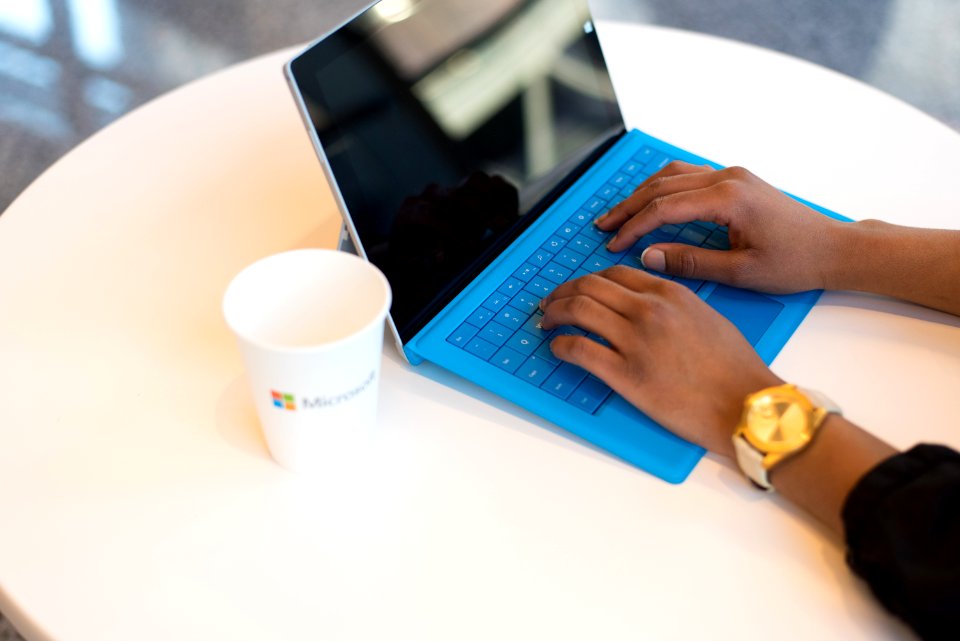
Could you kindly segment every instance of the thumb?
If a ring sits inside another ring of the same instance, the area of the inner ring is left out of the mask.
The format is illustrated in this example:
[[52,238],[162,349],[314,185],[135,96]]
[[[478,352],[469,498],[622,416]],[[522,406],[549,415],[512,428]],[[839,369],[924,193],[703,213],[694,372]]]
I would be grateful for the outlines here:
[[684,278],[706,280],[721,282],[730,282],[738,266],[737,252],[729,250],[715,250],[674,243],[653,245],[644,250],[640,258],[642,265],[646,269]]

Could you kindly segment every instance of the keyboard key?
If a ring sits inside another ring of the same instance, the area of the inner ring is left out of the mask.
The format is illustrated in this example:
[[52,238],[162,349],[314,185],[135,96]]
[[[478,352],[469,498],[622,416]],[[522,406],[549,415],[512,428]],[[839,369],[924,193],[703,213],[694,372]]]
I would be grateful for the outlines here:
[[508,347],[502,347],[490,361],[492,363],[498,367],[512,374],[516,371],[525,360],[526,356]]
[[579,226],[568,223],[564,225],[557,231],[557,235],[569,241],[569,239],[573,238],[580,230]]
[[521,313],[510,306],[508,306],[500,311],[495,318],[496,322],[504,326],[513,330],[519,329],[523,323],[527,320],[528,315]]
[[526,286],[525,290],[542,299],[544,297],[550,293],[556,284],[549,280],[538,274]]
[[558,336],[584,336],[588,333],[580,328],[568,325],[563,325],[553,330],[551,334],[551,338]]
[[533,315],[524,323],[523,330],[538,338],[542,341],[547,339],[551,333],[539,327],[538,326],[542,320],[543,316],[542,312],[538,312]]
[[664,242],[670,242],[665,240],[664,236],[655,233],[651,233],[641,237],[637,242],[634,247],[641,252],[651,245]]
[[610,184],[607,184],[598,191],[595,196],[596,198],[600,198],[608,202],[614,198],[620,189]]
[[465,321],[477,328],[481,328],[486,325],[495,313],[484,307],[480,307],[471,314]]
[[558,364],[545,361],[534,354],[528,358],[515,373],[517,377],[539,387],[556,368]]
[[538,268],[530,263],[526,263],[513,274],[513,277],[525,283],[529,281],[531,277],[538,272]]
[[517,279],[510,277],[500,287],[498,291],[506,296],[511,297],[515,295],[523,289],[524,283]]
[[595,241],[599,244],[603,244],[609,240],[612,236],[611,232],[604,231],[593,224],[589,224],[580,231],[580,235],[591,239]]
[[635,176],[641,172],[643,167],[646,164],[634,160],[632,160],[623,166],[622,171],[630,176]]
[[581,209],[568,220],[569,223],[582,227],[592,221],[600,212],[592,213],[586,210]]
[[591,414],[595,412],[611,393],[612,391],[608,386],[598,379],[592,376],[587,376],[575,390],[571,396],[567,399],[570,404],[578,408]]
[[677,228],[677,232],[672,229],[664,229],[663,226],[652,231],[648,234],[653,239],[652,242],[674,242],[676,239],[679,231],[682,231],[682,228]]
[[[603,210],[605,209],[607,201],[599,198],[593,197],[585,204],[584,209],[591,214],[591,218],[599,214]],[[583,222],[586,223],[587,219]]]
[[584,235],[579,235],[568,244],[568,248],[576,251],[584,255],[590,255],[599,246],[599,242]]
[[471,338],[475,336],[478,330],[478,328],[466,323],[464,323],[447,338],[448,342],[461,348],[465,348]]
[[643,251],[651,244],[647,241],[644,241],[645,237],[621,254],[621,255],[617,263],[631,267],[638,268],[642,265],[641,258]]
[[566,281],[571,276],[573,269],[563,266],[556,262],[553,262],[546,266],[540,273],[544,278],[552,281],[556,284],[560,284]]
[[645,146],[639,150],[635,155],[634,153],[633,159],[641,163],[646,164],[653,156],[655,152],[651,147]]
[[503,345],[513,333],[514,330],[504,326],[494,320],[489,323],[479,332],[478,337],[498,347]]
[[608,249],[605,244],[596,249],[595,255],[615,263],[620,262],[626,254],[628,250],[624,250],[617,252],[613,252]]
[[509,306],[518,310],[528,316],[536,311],[539,304],[540,298],[524,290],[510,301]]
[[652,175],[664,167],[671,162],[671,158],[661,152],[656,151],[644,168],[644,172]]
[[561,361],[555,356],[550,348],[549,342],[543,342],[535,351],[535,355],[542,360],[555,365],[559,365]]
[[630,178],[628,174],[620,172],[614,175],[614,177],[610,180],[610,184],[620,189],[621,189],[628,185]]
[[558,236],[552,236],[542,247],[543,250],[551,253],[555,253],[561,249],[566,243],[566,239],[562,238]]
[[658,229],[666,234],[672,235],[674,237],[679,234],[682,229],[682,225],[672,224],[666,224],[668,225],[663,225]]
[[513,335],[507,342],[507,346],[525,355],[530,355],[543,343],[541,339],[521,329]]
[[556,263],[573,269],[578,268],[586,261],[586,254],[571,250],[568,249],[560,252],[556,259]]
[[593,255],[586,260],[584,264],[583,269],[590,273],[594,273],[609,268],[615,264],[611,261],[598,255]]
[[485,360],[488,360],[497,350],[496,346],[478,337],[475,337],[470,340],[465,348],[465,350],[476,355]]
[[536,252],[528,259],[528,263],[533,265],[538,268],[544,266],[552,259],[555,254],[552,252],[543,251],[542,248],[540,251]]
[[703,246],[708,248],[726,250],[730,248],[728,233],[725,228],[718,228],[712,232]]
[[568,363],[562,363],[547,379],[540,388],[562,399],[567,399],[574,391],[579,384],[587,374],[583,369]]
[[675,241],[697,246],[698,246],[706,240],[710,232],[707,231],[695,225],[686,225],[677,237]]
[[495,292],[483,303],[483,307],[493,311],[497,311],[508,303],[510,299],[510,297],[499,292]]

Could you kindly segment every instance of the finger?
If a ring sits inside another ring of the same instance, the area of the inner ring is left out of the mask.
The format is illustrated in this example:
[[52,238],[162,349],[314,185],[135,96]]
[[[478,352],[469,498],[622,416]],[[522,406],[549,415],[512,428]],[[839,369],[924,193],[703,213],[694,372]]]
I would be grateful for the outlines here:
[[624,358],[614,350],[589,338],[581,336],[557,336],[550,344],[551,351],[558,358],[564,361],[578,366],[604,381],[610,383],[618,380],[624,369]]
[[[650,293],[661,296],[663,288],[672,286],[671,282],[659,276],[647,272],[642,269],[623,265],[617,265],[595,274],[622,287],[622,291],[635,294],[645,294]],[[631,310],[635,309],[636,300],[630,300],[628,295],[624,295],[624,299],[629,301]],[[629,311],[626,316],[630,316]]]
[[565,325],[573,325],[604,338],[616,352],[621,353],[634,341],[648,314],[654,313],[663,306],[657,303],[668,294],[667,289],[672,288],[689,294],[687,289],[677,284],[635,268],[617,266],[580,279],[580,285],[573,281],[557,288],[542,304],[544,315],[541,325],[546,330]]
[[[652,188],[657,195],[661,190],[664,194],[686,189],[698,188],[706,186],[696,179],[717,172],[712,167],[704,165],[694,165],[680,161],[674,161],[647,179],[634,190],[633,194],[616,205],[594,222],[597,226],[606,231],[618,228],[644,206],[648,200],[641,197],[645,193],[649,193]],[[687,177],[688,181],[680,180]]]
[[684,278],[716,281],[728,284],[739,282],[746,268],[747,255],[745,250],[722,250],[708,249],[681,244],[653,244],[641,254],[641,262],[646,269]]
[[729,221],[724,208],[729,204],[728,191],[720,188],[723,183],[719,182],[699,189],[693,189],[660,196],[652,199],[638,212],[625,223],[607,245],[608,249],[613,252],[622,251],[632,246],[642,236],[665,224],[683,224],[697,220],[727,225]]
[[540,308],[544,310],[553,303],[563,299],[584,296],[594,299],[602,305],[622,315],[626,316],[629,297],[632,292],[630,288],[625,288],[624,283],[610,277],[608,272],[621,270],[642,274],[641,279],[656,279],[656,277],[644,273],[639,269],[622,266],[616,266],[607,270],[581,277],[564,283],[560,285],[541,301]]
[[[630,331],[630,323],[622,314],[589,295],[580,294],[556,298],[544,306],[544,314],[541,325],[544,330],[549,330],[564,325],[571,325],[606,338],[619,335]],[[612,287],[618,287],[613,283],[609,283]]]

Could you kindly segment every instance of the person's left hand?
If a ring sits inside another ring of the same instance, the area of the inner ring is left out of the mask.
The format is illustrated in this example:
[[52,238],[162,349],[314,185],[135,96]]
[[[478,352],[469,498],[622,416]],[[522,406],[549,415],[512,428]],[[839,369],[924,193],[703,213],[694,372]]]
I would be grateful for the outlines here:
[[571,324],[606,339],[606,345],[582,336],[557,336],[550,345],[556,357],[586,369],[667,429],[714,452],[732,457],[731,436],[748,394],[783,382],[770,371],[736,327],[684,286],[623,265],[615,267],[562,284],[542,301],[544,330]]

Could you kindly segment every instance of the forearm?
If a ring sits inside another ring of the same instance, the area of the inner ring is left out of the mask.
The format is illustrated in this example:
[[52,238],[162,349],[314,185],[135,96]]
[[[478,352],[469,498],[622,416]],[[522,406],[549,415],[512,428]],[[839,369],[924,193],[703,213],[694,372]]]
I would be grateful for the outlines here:
[[827,289],[850,290],[880,294],[897,298],[954,314],[960,315],[960,231],[924,229],[899,226],[872,220],[842,225],[833,251],[834,259],[825,276]]
[[829,415],[822,425],[818,435],[809,446],[774,469],[771,475],[771,481],[779,493],[823,522],[840,535],[843,531],[841,513],[844,502],[853,487],[871,469],[897,452],[894,448],[839,415]]

